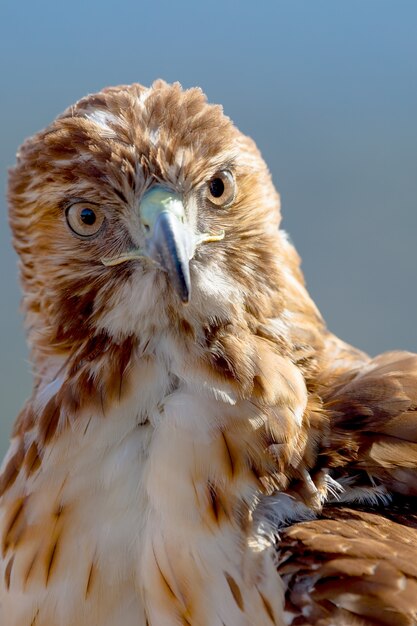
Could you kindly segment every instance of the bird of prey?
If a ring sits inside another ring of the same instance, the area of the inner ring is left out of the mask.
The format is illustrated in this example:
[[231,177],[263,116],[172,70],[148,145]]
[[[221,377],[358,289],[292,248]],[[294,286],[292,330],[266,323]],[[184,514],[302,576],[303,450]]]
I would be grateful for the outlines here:
[[17,418],[0,479],[0,622],[2,626],[382,626],[409,626],[417,622],[417,355],[395,352],[372,359],[331,334],[305,288],[298,255],[280,225],[279,197],[254,142],[238,131],[219,106],[210,105],[201,91],[156,81],[149,89],[138,84],[109,88],[79,101],[21,147],[9,181],[10,222],[20,265],[26,326],[34,377],[33,394]]

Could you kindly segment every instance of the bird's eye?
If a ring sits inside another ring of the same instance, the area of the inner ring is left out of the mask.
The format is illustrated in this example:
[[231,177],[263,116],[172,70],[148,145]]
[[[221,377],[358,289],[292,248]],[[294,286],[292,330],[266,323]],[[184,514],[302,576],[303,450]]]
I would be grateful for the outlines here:
[[231,204],[235,197],[236,190],[236,186],[234,178],[230,171],[224,170],[216,173],[207,183],[207,197],[211,203],[217,206],[225,207]]
[[67,209],[66,214],[67,223],[73,232],[82,237],[90,237],[97,234],[103,225],[104,219],[104,215],[98,206],[92,205],[87,203],[79,202],[72,205]]

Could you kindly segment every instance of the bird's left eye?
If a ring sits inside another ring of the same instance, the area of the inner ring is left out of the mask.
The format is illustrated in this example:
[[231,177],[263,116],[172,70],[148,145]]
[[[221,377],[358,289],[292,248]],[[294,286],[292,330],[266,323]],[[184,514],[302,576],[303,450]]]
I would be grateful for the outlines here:
[[104,215],[98,206],[87,203],[79,202],[72,205],[67,209],[66,214],[67,223],[72,231],[76,234],[82,237],[90,237],[97,234],[103,225],[104,219]]
[[213,204],[217,206],[225,207],[231,204],[235,197],[236,191],[236,186],[234,178],[232,174],[229,170],[223,170],[216,173],[207,183],[207,199]]

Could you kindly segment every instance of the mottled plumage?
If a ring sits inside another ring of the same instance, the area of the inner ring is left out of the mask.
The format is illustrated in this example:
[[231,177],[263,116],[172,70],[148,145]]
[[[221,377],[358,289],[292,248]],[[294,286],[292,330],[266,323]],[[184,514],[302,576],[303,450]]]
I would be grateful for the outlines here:
[[330,334],[305,288],[298,255],[280,227],[279,199],[256,145],[236,129],[218,106],[208,105],[202,92],[158,81],[148,89],[138,85],[110,88],[82,99],[22,146],[9,183],[10,220],[21,269],[27,332],[34,372],[34,393],[18,417],[0,479],[0,624],[7,626],[177,626],[365,625],[417,623],[416,575],[417,533],[413,511],[417,480],[417,355],[393,353],[372,360]]

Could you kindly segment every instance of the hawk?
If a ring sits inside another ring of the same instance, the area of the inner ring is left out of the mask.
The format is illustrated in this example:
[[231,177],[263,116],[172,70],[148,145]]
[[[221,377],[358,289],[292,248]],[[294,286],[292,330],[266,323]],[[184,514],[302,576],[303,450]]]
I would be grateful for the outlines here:
[[209,105],[202,91],[156,81],[149,89],[137,84],[109,88],[80,100],[22,146],[9,181],[10,222],[20,265],[26,326],[34,377],[33,394],[17,418],[0,479],[0,623],[5,626],[193,626],[408,625],[417,624],[417,420],[417,356],[399,351],[372,359],[331,334],[305,288],[298,255],[280,226],[279,197],[254,142],[238,131],[219,106]]

